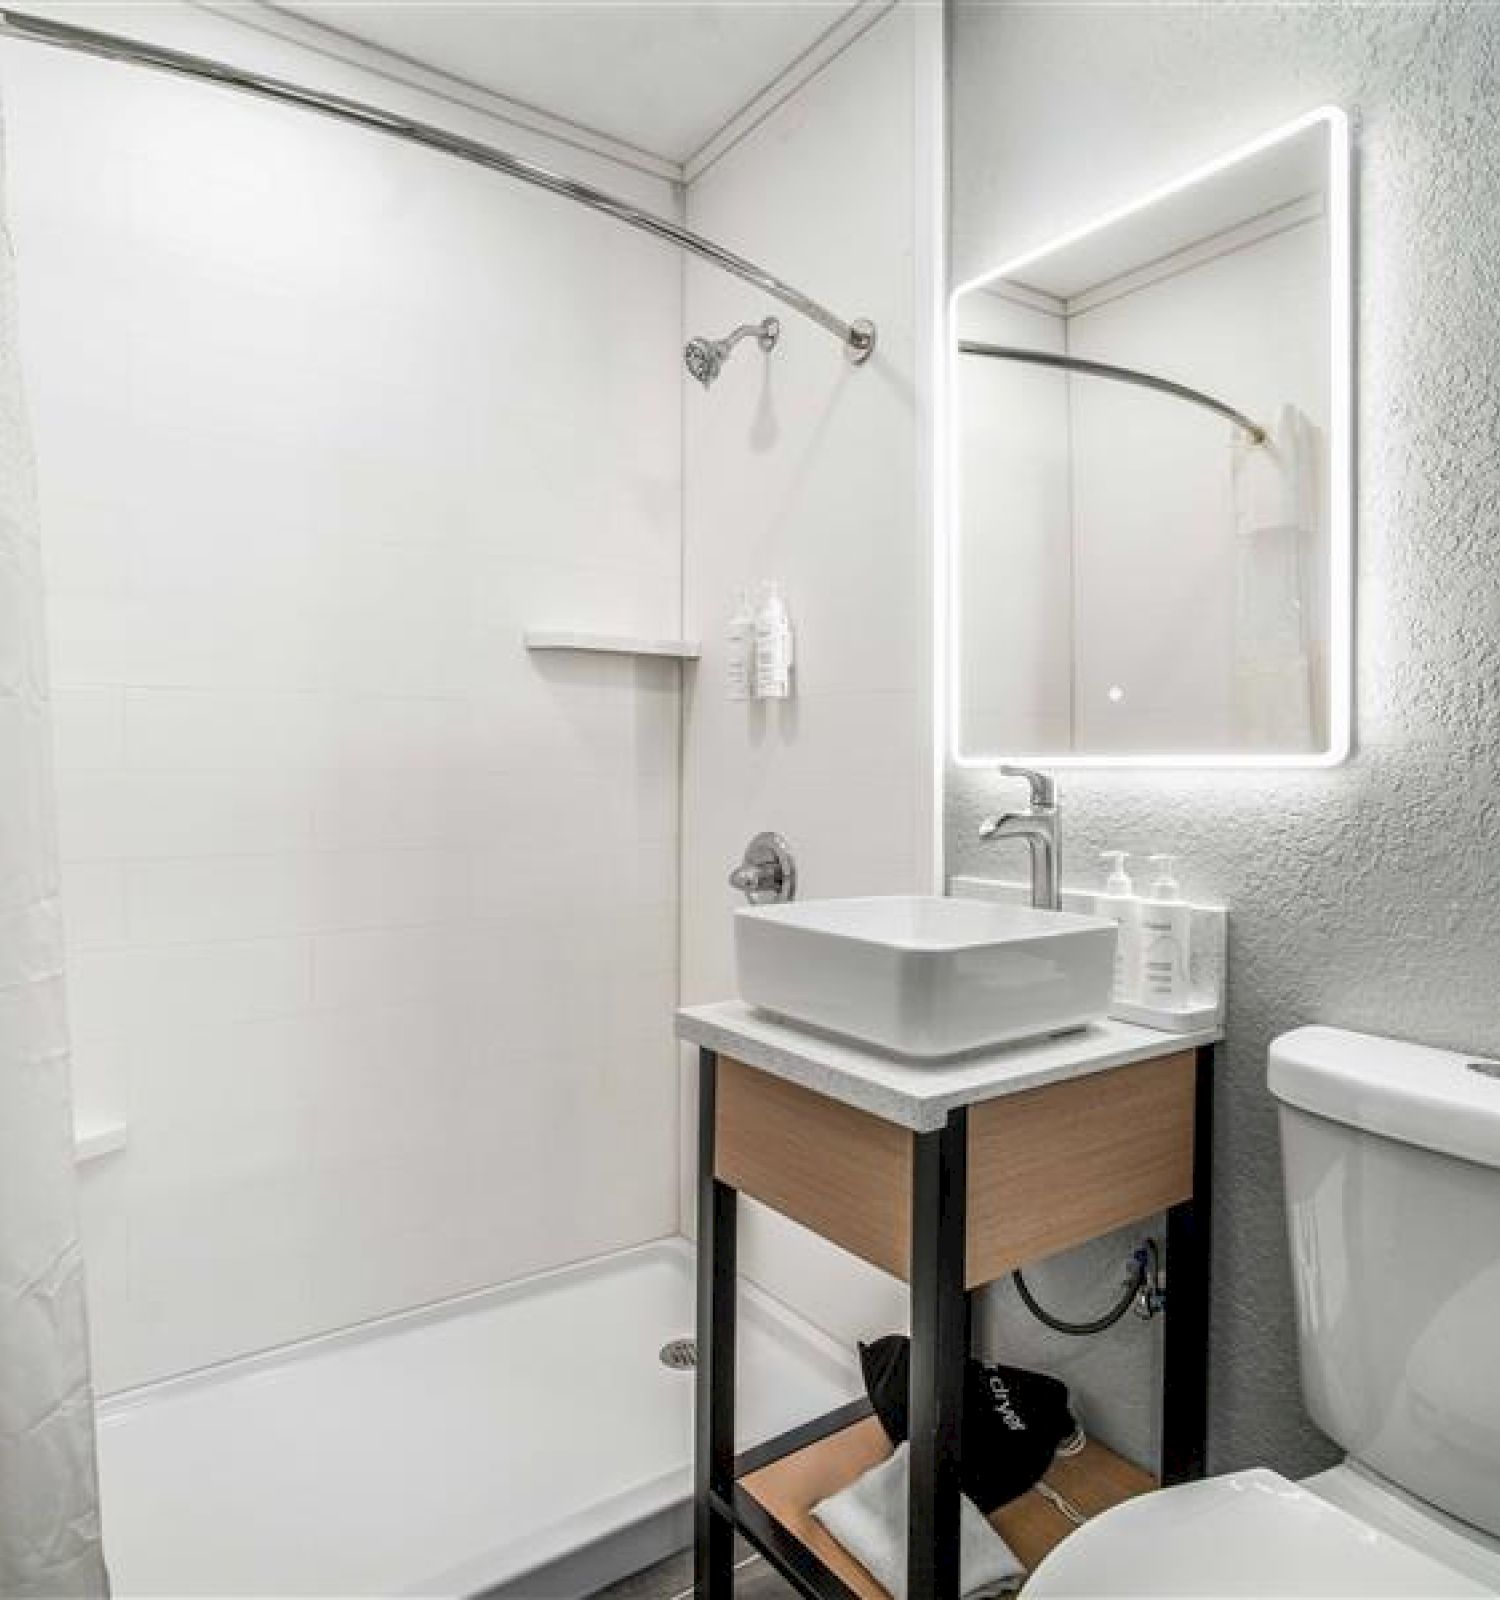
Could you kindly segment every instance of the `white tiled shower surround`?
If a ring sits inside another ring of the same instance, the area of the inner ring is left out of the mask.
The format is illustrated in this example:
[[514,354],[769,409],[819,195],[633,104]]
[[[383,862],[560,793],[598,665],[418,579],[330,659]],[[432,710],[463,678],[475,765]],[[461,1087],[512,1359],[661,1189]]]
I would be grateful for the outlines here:
[[[688,187],[689,224],[769,262],[846,314],[873,316],[881,329],[877,357],[864,369],[848,367],[818,332],[789,317],[773,357],[742,351],[706,396],[695,388],[685,400],[685,632],[703,640],[704,657],[685,697],[683,814],[683,994],[692,1003],[735,993],[730,911],[742,900],[724,881],[750,836],[767,827],[784,833],[799,861],[801,897],[926,889],[933,862],[929,592],[930,492],[921,451],[931,390],[926,329],[937,238],[934,113],[927,86],[938,81],[936,8],[903,4],[887,11],[867,32]],[[900,1285],[749,1202],[741,1258],[748,1274],[844,1339],[887,1331],[906,1314]],[[781,579],[797,631],[796,699],[779,704],[730,702],[725,695],[725,627],[739,587],[765,577]],[[689,263],[685,310],[690,331],[716,332],[771,309],[749,288]],[[685,1132],[692,1130],[693,1062],[684,1055]]]
[[[746,346],[708,395],[681,378],[681,340],[774,310],[751,290],[586,213],[437,158],[188,85],[32,52],[23,78],[4,46],[13,195],[49,550],[76,1089],[81,1122],[128,1121],[128,1147],[83,1169],[98,1382],[118,1389],[691,1226],[691,1091],[668,1038],[679,978],[677,870],[683,864],[681,991],[690,1000],[732,993],[726,870],[757,828],[782,827],[798,849],[807,894],[928,885],[935,824],[928,673],[927,313],[935,302],[937,13],[906,2],[868,7],[864,31],[792,91],[772,95],[686,173],[686,220],[881,328],[878,360],[856,372],[824,333],[790,315],[770,363]],[[194,9],[172,8],[172,41],[469,129],[673,215],[683,203],[673,183]],[[882,1330],[903,1313],[898,1286],[761,1213],[746,1231],[746,1271],[839,1337]],[[739,582],[780,576],[799,627],[798,697],[776,713],[723,699],[722,624]],[[522,652],[526,627],[703,638],[701,664]],[[162,9],[111,9],[102,25],[160,36]]]
[[[81,1122],[127,1121],[129,1145],[82,1172],[97,1381],[112,1390],[676,1231],[678,1085],[668,1023],[676,991],[678,672],[675,662],[525,654],[527,625],[671,634],[679,629],[681,270],[673,253],[590,213],[440,157],[196,85],[7,45],[8,161],[46,539],[76,1095]],[[667,181],[424,96],[198,11],[176,15],[174,41],[447,121],[672,212]],[[160,34],[160,18],[114,10],[107,26]]]

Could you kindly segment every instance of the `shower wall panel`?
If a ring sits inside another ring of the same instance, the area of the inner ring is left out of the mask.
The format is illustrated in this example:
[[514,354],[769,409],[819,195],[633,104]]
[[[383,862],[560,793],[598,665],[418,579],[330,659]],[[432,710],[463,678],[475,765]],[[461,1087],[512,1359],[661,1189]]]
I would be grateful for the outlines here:
[[[797,858],[800,897],[907,892],[932,883],[931,499],[921,451],[931,390],[932,291],[939,237],[935,167],[938,11],[904,2],[891,8],[689,185],[691,225],[750,252],[849,314],[875,318],[881,335],[870,363],[852,368],[823,333],[788,317],[774,354],[743,348],[709,392],[689,392],[685,435],[687,628],[705,647],[687,698],[684,758],[683,992],[690,1002],[716,1000],[735,993],[731,914],[741,898],[725,881],[749,837],[766,827],[784,832]],[[905,1293],[896,1282],[762,1208],[747,1203],[740,1264],[748,1275],[841,1339],[887,1332],[904,1316]],[[797,629],[796,697],[783,703],[729,700],[724,631],[739,589],[780,579]],[[690,263],[687,276],[688,332],[718,332],[773,309],[749,287]],[[684,1052],[684,1097],[692,1100],[695,1062]]]
[[[676,991],[678,666],[524,652],[527,625],[676,633],[679,620],[680,267],[675,254],[602,218],[442,157],[209,88],[10,44],[1,49],[28,383],[39,452],[55,690],[76,1099],[82,1123],[126,1122],[128,1145],[82,1169],[97,1371],[112,1390],[672,1232],[677,1224],[677,1084],[669,1018]],[[672,212],[670,185],[198,11],[180,43],[447,122]]]

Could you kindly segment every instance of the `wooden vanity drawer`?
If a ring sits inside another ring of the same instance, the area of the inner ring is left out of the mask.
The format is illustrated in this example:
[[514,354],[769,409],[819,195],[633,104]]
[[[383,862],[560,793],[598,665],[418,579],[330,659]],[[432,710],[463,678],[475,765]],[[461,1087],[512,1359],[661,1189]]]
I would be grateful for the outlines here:
[[822,1235],[857,1256],[903,1279],[908,1275],[913,1141],[910,1130],[722,1056],[717,1079],[716,1177]]
[[972,1287],[1189,1199],[1193,1188],[1194,1052],[1190,1050],[975,1104],[968,1111],[968,1218],[966,1281]]
[[[968,1109],[967,1285],[975,1288],[1012,1270],[1189,1199],[1192,1192],[1195,1058],[1191,1049],[975,1104]],[[715,1173],[721,1180],[904,1281],[909,1271],[914,1134],[910,1130],[722,1056],[717,1079]]]

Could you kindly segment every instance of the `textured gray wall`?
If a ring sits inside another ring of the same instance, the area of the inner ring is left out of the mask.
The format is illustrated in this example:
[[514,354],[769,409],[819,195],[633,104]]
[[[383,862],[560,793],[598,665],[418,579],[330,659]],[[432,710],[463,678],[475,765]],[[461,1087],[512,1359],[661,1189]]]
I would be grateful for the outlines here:
[[[957,4],[952,15],[954,281],[959,281],[1314,105],[1336,101],[1356,117],[1359,266],[1357,753],[1331,772],[1069,773],[1063,785],[1072,878],[1087,879],[1103,846],[1181,851],[1187,891],[1224,898],[1232,908],[1229,1033],[1217,1098],[1211,1465],[1219,1471],[1259,1460],[1296,1475],[1329,1462],[1332,1447],[1300,1416],[1275,1122],[1263,1077],[1266,1047],[1278,1031],[1313,1021],[1489,1053],[1500,1051],[1500,465],[1500,9],[1477,5]],[[1150,1441],[1139,1392],[1151,1341],[1130,1327],[1084,1356],[1061,1348],[1124,1446],[1140,1452]],[[1005,857],[973,841],[977,819],[1001,791],[995,778],[952,773],[948,797],[949,870],[996,873]]]

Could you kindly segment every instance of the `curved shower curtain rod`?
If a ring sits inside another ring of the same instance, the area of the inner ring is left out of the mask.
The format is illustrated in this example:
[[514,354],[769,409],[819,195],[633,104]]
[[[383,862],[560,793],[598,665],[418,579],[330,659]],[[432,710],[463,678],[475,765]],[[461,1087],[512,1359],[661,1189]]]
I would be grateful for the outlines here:
[[134,39],[5,9],[0,11],[0,35],[137,65],[221,85],[260,98],[313,111],[462,159],[568,198],[675,245],[765,291],[840,339],[850,363],[863,364],[873,352],[878,337],[875,323],[863,318],[847,323],[791,285],[719,245],[588,184],[573,180],[499,149],[361,102],[247,71],[216,60],[145,43]]
[[1177,382],[1137,369],[1092,361],[1083,358],[1020,347],[995,345],[976,341],[959,341],[958,348],[961,353],[1051,367],[1144,387],[1182,399],[1210,410],[1234,423],[1257,445],[1264,443],[1268,436],[1265,428],[1234,408],[1210,395]]

